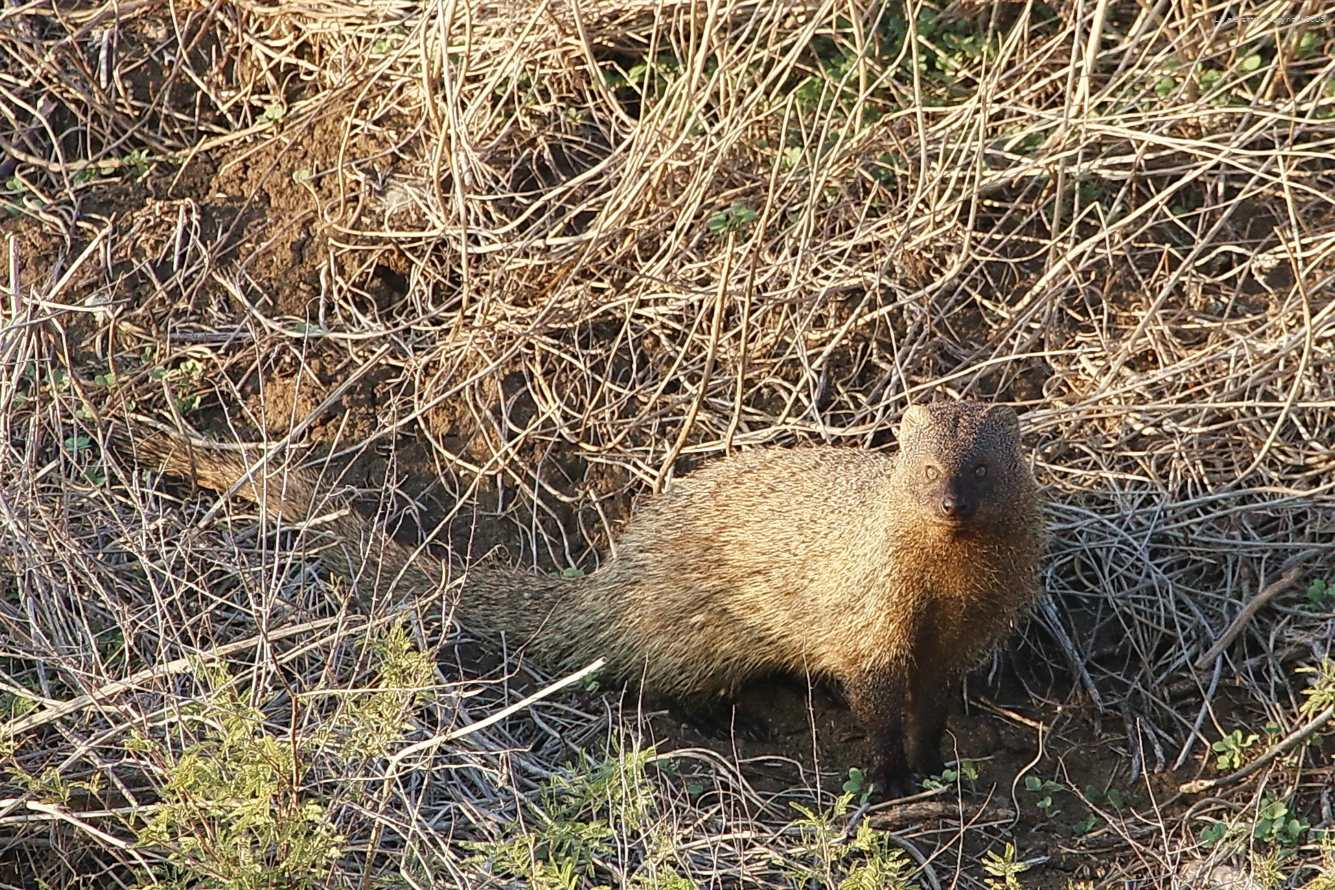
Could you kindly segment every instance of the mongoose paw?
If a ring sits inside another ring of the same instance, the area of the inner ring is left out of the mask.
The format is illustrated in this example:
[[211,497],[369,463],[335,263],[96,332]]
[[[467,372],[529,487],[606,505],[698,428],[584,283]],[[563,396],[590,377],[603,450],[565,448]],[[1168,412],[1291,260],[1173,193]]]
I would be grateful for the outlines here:
[[773,734],[768,723],[740,709],[735,709],[732,726],[735,732],[754,742],[767,742],[772,740]]
[[939,776],[946,770],[946,764],[944,759],[938,751],[920,754],[914,766],[914,772],[923,777],[932,777]]
[[892,772],[882,771],[875,783],[878,796],[883,800],[893,800],[907,797],[921,790],[916,783],[912,774],[906,770],[897,770]]

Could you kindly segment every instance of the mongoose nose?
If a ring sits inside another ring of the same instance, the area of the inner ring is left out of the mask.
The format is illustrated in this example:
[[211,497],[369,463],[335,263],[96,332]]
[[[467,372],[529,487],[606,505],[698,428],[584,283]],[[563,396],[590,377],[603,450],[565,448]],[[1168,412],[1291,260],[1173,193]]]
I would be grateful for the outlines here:
[[969,519],[974,513],[973,503],[953,496],[946,496],[942,499],[940,507],[942,515],[947,519],[959,521]]

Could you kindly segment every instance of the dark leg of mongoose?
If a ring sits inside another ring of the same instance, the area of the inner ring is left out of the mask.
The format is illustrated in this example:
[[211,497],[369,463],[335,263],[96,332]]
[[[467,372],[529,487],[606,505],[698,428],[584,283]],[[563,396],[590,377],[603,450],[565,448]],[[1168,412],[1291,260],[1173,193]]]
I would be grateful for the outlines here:
[[958,686],[954,680],[931,671],[920,670],[913,673],[909,696],[909,731],[907,741],[907,751],[909,762],[916,773],[925,776],[939,776],[946,766],[940,749],[951,701]]
[[909,770],[905,749],[904,716],[907,697],[902,677],[890,669],[868,672],[850,679],[845,683],[845,695],[857,719],[870,730],[873,759],[871,775],[878,793],[891,797],[905,796],[913,792],[913,782]]

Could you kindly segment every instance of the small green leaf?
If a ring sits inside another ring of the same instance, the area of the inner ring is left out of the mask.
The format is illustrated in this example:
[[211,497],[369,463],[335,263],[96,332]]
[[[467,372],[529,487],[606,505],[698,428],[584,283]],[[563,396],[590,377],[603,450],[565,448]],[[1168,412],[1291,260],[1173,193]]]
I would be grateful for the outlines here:
[[846,793],[855,795],[862,791],[865,784],[865,775],[861,769],[854,767],[849,770],[849,778],[842,784],[842,790]]
[[737,204],[727,210],[711,215],[706,222],[710,233],[719,234],[730,231],[738,231],[751,223],[758,217],[758,213],[753,209],[744,205]]
[[1215,820],[1202,829],[1198,835],[1200,842],[1206,846],[1212,846],[1216,844],[1225,837],[1227,830],[1227,826],[1224,822]]
[[1298,59],[1305,59],[1315,55],[1319,48],[1320,42],[1318,36],[1315,32],[1308,31],[1302,33],[1298,40],[1296,48],[1296,55]]
[[626,80],[629,84],[637,86],[642,82],[650,70],[650,64],[647,62],[641,62],[631,67],[626,74]]
[[82,451],[90,447],[93,441],[87,436],[81,435],[73,435],[64,439],[63,444],[66,450],[72,455],[77,455]]
[[1258,54],[1253,54],[1242,59],[1239,66],[1243,72],[1255,72],[1262,64],[1262,57]]

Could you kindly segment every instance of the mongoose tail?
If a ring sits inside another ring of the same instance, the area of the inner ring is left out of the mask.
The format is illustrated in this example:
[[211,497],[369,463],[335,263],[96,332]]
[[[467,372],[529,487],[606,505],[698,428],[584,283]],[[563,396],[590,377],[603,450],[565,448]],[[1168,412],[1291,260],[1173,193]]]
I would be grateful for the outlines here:
[[[264,513],[285,523],[306,525],[323,546],[320,555],[333,572],[351,582],[361,607],[370,608],[379,597],[399,606],[442,589],[451,579],[451,564],[400,545],[379,525],[363,516],[345,499],[322,493],[315,474],[299,469],[259,469],[247,476],[262,456],[258,450],[217,450],[151,431],[131,437],[120,433],[116,438],[145,465],[170,475],[192,480],[202,488],[221,493],[240,482],[235,494],[261,508]],[[506,635],[511,644],[519,647],[537,638],[552,610],[574,586],[566,579],[548,577],[492,564],[468,569],[464,592],[457,598],[456,615],[473,631]]]

